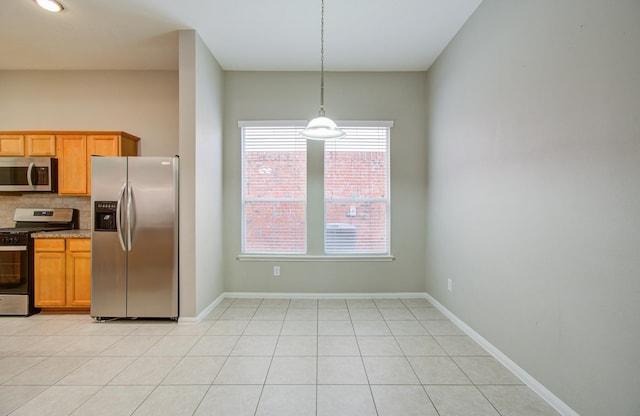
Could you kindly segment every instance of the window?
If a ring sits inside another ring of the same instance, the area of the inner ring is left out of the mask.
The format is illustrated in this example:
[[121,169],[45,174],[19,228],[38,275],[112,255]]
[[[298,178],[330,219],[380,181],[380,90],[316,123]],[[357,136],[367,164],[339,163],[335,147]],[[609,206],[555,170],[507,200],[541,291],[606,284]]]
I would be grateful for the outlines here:
[[324,244],[326,254],[350,253],[355,254],[389,254],[389,248],[389,127],[369,127],[351,128],[344,127],[346,138],[326,141],[324,148],[325,237]]
[[290,127],[243,127],[242,132],[242,234],[242,252],[249,254],[306,254],[306,164],[307,151],[306,140],[298,132],[302,129]]
[[[307,255],[308,220],[307,215],[307,188],[313,196],[312,200],[321,201],[324,192],[324,218],[311,218],[313,224],[324,225],[324,229],[312,229],[311,237],[321,251],[321,239],[324,239],[324,255],[390,255],[390,189],[389,164],[390,122],[354,122],[348,127],[340,123],[347,136],[342,139],[325,141],[323,154],[316,153],[317,145],[309,150],[306,140],[299,134],[305,125],[297,122],[241,122],[242,138],[242,254],[289,255]],[[324,178],[324,189],[307,183],[307,157],[323,162],[323,172],[309,172]]]

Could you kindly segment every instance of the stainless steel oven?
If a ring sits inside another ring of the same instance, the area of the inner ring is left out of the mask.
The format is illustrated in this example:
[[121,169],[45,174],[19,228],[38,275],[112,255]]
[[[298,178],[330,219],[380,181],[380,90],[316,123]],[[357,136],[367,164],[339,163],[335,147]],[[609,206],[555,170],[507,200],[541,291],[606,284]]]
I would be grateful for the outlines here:
[[18,233],[16,234],[9,234],[0,236],[0,315],[29,315],[29,267],[30,263],[29,254],[29,233]]
[[0,192],[57,192],[57,159],[53,158],[0,158]]
[[78,210],[69,208],[53,208],[33,209],[17,208],[14,215],[15,227],[0,229],[0,315],[18,315],[27,316],[38,312],[34,301],[33,240],[30,235],[35,232],[74,229],[78,227]]

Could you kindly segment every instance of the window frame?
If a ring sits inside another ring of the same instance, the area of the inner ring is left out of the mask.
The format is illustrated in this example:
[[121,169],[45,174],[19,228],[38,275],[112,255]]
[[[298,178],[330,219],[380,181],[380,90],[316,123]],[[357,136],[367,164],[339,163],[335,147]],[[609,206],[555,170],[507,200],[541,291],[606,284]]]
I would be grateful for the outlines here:
[[[309,224],[311,220],[308,216],[308,210],[305,210],[305,226],[306,254],[266,253],[261,254],[243,253],[245,229],[244,206],[243,202],[244,194],[244,177],[242,173],[244,166],[244,151],[241,139],[241,183],[241,219],[241,233],[240,252],[235,258],[240,261],[256,261],[261,262],[265,261],[294,262],[384,262],[395,261],[395,256],[392,255],[391,226],[391,168],[390,164],[391,158],[391,133],[390,129],[394,127],[394,122],[387,120],[337,120],[336,123],[341,127],[373,127],[388,128],[387,141],[387,217],[386,222],[387,244],[387,252],[382,254],[367,253],[363,254],[351,253],[340,254],[330,253],[309,253]],[[242,129],[246,127],[291,127],[303,129],[308,122],[304,120],[239,120],[238,125],[241,138],[243,134]],[[321,246],[324,251],[325,239],[326,219],[324,202],[325,198],[323,185],[319,197],[323,201],[322,228],[322,234],[316,237],[323,240]],[[306,206],[310,201],[309,189],[309,174],[306,178],[307,184]],[[322,174],[324,179],[324,144],[321,156]],[[307,146],[307,167],[309,166],[310,148]]]

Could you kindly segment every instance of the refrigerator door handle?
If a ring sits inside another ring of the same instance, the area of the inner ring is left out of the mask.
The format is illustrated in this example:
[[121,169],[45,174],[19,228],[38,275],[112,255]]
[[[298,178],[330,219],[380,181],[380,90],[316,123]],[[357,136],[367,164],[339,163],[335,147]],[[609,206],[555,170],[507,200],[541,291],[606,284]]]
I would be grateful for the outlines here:
[[127,216],[128,220],[127,229],[127,251],[131,251],[132,245],[132,235],[134,223],[134,219],[132,215],[132,203],[133,195],[132,184],[133,183],[129,182],[127,188],[128,195],[127,202]]
[[126,183],[123,183],[119,195],[116,207],[116,228],[119,239],[120,244],[123,250],[123,251],[127,251],[124,240],[122,232],[123,232],[122,228],[122,215],[121,208],[123,201],[126,185]]

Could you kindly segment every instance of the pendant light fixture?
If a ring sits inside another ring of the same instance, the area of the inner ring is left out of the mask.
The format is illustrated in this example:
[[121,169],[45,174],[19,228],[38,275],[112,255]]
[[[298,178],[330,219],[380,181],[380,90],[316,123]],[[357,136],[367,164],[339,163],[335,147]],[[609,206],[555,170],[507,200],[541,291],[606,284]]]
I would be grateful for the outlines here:
[[329,118],[325,116],[324,105],[324,0],[321,0],[321,55],[320,53],[321,63],[320,102],[319,116],[311,120],[306,127],[300,134],[307,139],[318,140],[338,139],[346,136],[346,133],[337,127],[336,123]]
[[55,0],[35,0],[38,5],[44,9],[49,11],[52,12],[59,12],[63,10],[64,8],[61,3]]

